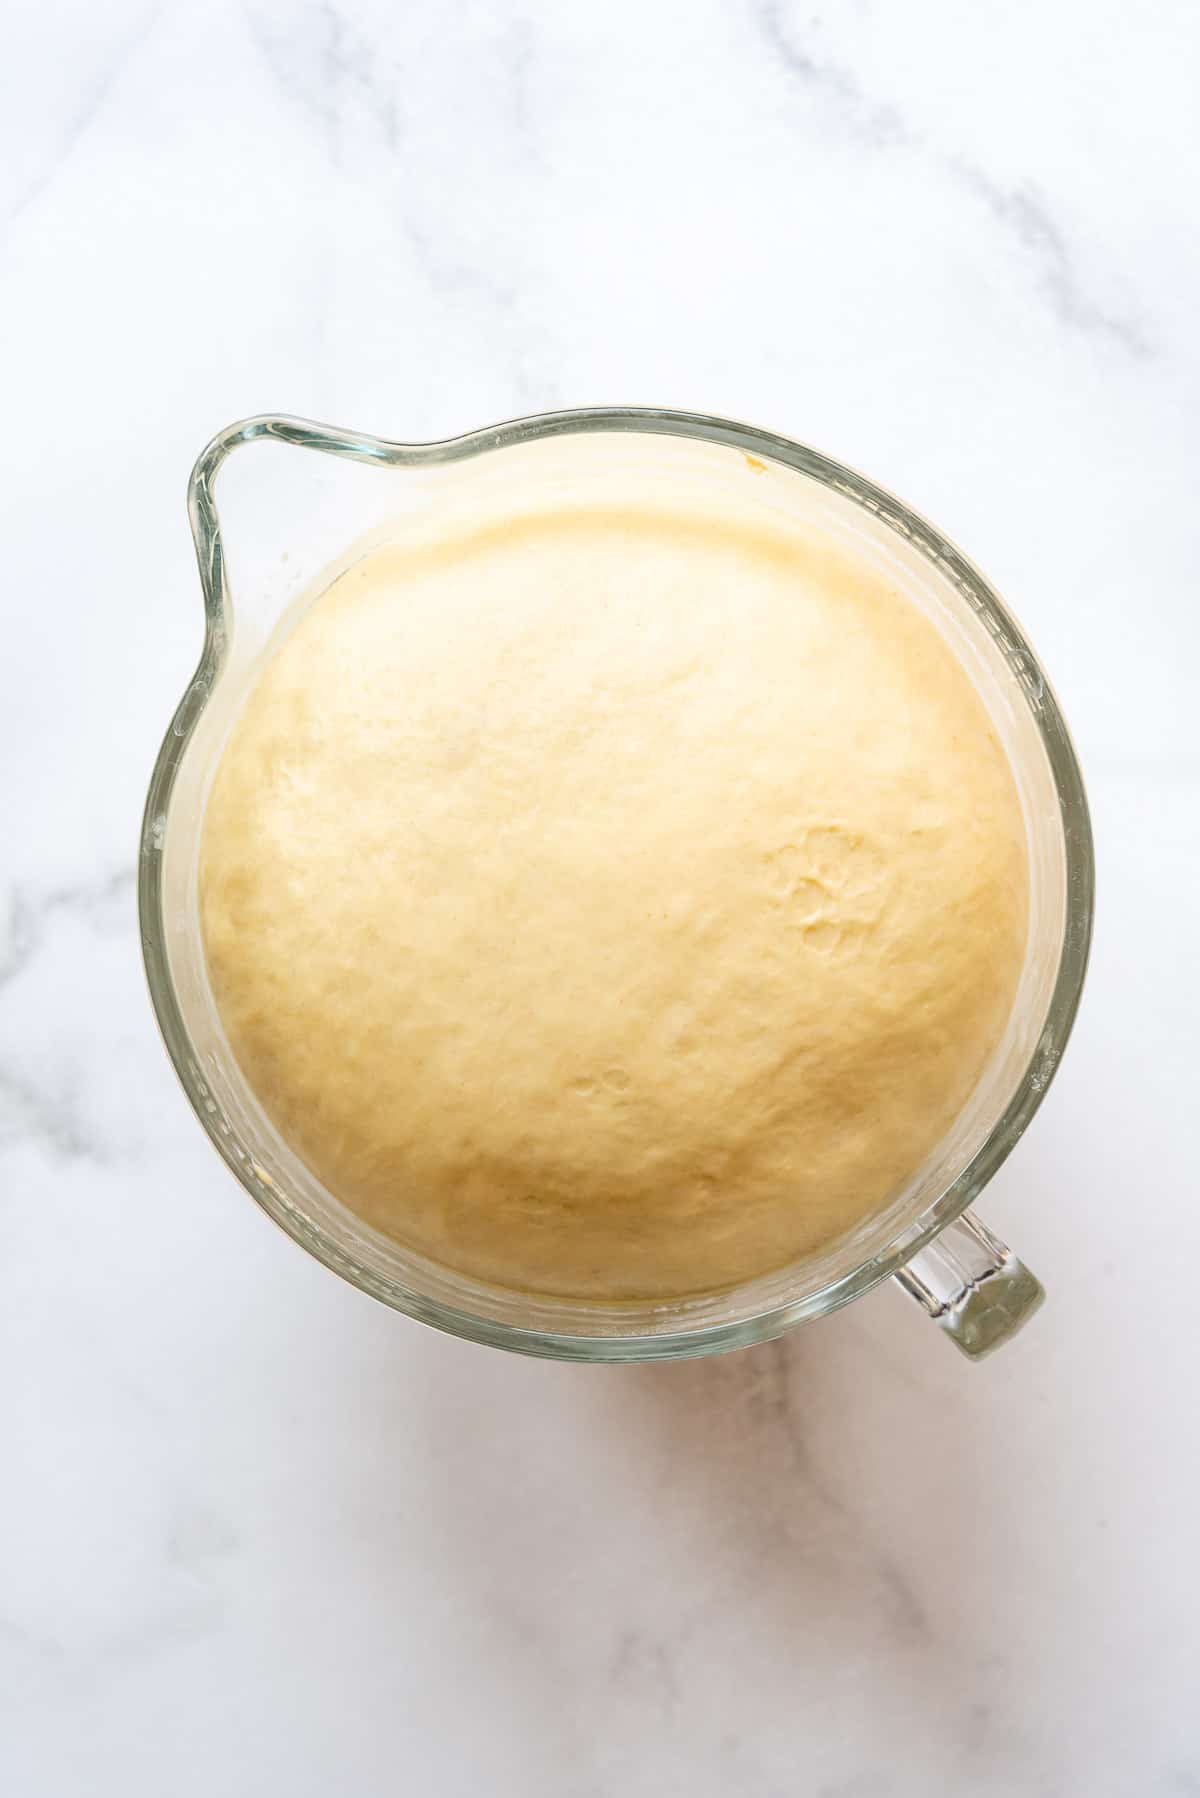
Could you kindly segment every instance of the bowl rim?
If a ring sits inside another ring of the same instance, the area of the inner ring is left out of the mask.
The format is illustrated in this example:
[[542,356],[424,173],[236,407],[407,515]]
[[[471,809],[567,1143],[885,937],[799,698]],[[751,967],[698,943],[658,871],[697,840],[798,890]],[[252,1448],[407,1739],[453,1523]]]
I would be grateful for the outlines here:
[[[1006,1160],[1040,1106],[1060,1063],[1077,1014],[1088,962],[1093,926],[1095,873],[1091,823],[1080,767],[1060,707],[1021,628],[988,580],[944,534],[892,494],[846,465],[788,437],[715,416],[653,407],[597,407],[533,414],[445,439],[415,444],[389,440],[284,415],[258,415],[235,422],[216,434],[197,457],[188,486],[188,506],[204,600],[205,638],[198,664],[165,734],[150,780],[143,816],[138,871],[140,940],[150,995],[165,1047],[193,1109],[225,1164],[271,1219],[333,1272],[395,1309],[467,1340],[547,1358],[609,1362],[682,1358],[762,1342],[857,1299],[897,1271],[961,1214]],[[1036,1042],[1011,1098],[979,1148],[951,1183],[884,1248],[858,1267],[800,1298],[773,1303],[747,1316],[675,1330],[595,1335],[522,1327],[452,1306],[363,1265],[315,1223],[281,1201],[273,1182],[262,1180],[214,1113],[174,987],[169,962],[163,892],[165,822],[178,773],[226,657],[229,596],[224,553],[213,490],[217,472],[235,447],[258,440],[273,440],[360,462],[402,468],[432,467],[552,437],[607,432],[658,434],[714,443],[783,464],[849,499],[904,538],[951,580],[1004,651],[1038,728],[1058,799],[1066,866],[1063,938],[1053,988]]]

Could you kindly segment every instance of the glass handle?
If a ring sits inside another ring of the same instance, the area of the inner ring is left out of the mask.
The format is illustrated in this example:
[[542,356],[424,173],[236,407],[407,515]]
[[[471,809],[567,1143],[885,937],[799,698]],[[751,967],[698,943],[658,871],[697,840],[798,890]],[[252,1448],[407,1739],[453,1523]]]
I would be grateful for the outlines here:
[[1014,1335],[1040,1305],[1045,1293],[1039,1281],[1008,1248],[968,1211],[950,1224],[893,1276],[949,1336],[960,1350],[971,1359],[978,1359]]

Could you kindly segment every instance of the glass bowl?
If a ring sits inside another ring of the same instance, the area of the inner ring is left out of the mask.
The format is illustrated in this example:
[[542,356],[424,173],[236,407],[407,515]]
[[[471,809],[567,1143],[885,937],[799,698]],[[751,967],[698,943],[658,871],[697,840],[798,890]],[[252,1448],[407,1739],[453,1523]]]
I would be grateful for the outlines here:
[[[151,775],[138,867],[140,924],[149,989],[168,1052],[191,1104],[221,1158],[268,1215],[327,1267],[397,1310],[470,1340],[531,1354],[589,1362],[685,1357],[759,1342],[836,1309],[894,1275],[965,1352],[975,1358],[1010,1336],[1043,1296],[1035,1276],[966,1209],[1013,1148],[1040,1105],[1060,1061],[1078,1007],[1090,942],[1095,874],[1088,811],[1078,763],[1053,692],[1019,628],[988,582],[940,532],[865,478],[794,441],[721,419],[659,409],[584,409],[530,417],[433,444],[401,444],[286,417],[255,417],[222,430],[202,452],[190,477],[189,510],[203,588],[205,635],[200,663],[174,715]],[[972,676],[1010,760],[1027,823],[1032,883],[1027,955],[1007,1034],[953,1128],[893,1203],[826,1252],[737,1287],[672,1301],[605,1304],[523,1293],[478,1282],[413,1254],[360,1221],[318,1182],[271,1125],[238,1068],[222,1033],[205,972],[197,903],[197,854],[207,789],[230,724],[264,656],[306,602],[370,543],[404,530],[404,520],[431,507],[470,506],[473,495],[508,481],[579,493],[616,449],[646,482],[687,480],[701,496],[736,481],[754,483],[755,504],[811,520],[881,566],[938,625]],[[222,520],[213,498],[216,477],[235,447],[260,445],[222,479]]]

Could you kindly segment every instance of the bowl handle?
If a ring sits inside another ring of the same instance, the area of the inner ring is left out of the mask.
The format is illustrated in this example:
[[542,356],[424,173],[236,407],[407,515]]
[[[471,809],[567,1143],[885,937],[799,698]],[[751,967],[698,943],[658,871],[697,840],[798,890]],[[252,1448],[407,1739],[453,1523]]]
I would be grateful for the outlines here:
[[1045,1297],[1041,1284],[1008,1247],[968,1211],[946,1227],[893,1276],[968,1357],[977,1360],[1013,1336],[1033,1314]]

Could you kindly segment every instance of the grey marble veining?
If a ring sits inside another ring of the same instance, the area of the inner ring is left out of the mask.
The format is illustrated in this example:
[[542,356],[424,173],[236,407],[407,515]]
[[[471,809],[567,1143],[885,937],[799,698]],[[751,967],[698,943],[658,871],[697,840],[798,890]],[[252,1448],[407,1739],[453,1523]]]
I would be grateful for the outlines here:
[[879,151],[903,150],[923,159],[936,172],[956,179],[983,204],[1029,262],[1039,288],[1063,325],[1109,337],[1115,346],[1140,359],[1154,352],[1145,326],[1138,318],[1110,308],[1087,291],[1066,229],[1043,197],[1029,186],[1007,187],[967,156],[913,125],[893,102],[872,98],[863,88],[851,68],[805,48],[804,24],[813,20],[806,8],[781,0],[754,0],[753,13],[770,54],[822,105],[833,127],[844,131],[867,148]]
[[[61,934],[66,931],[86,946],[118,938],[127,948],[133,909],[133,871],[130,867],[101,878],[37,891],[14,890],[10,896],[7,932],[0,939],[0,1002],[16,1020],[36,1008],[39,1024],[45,1021],[48,1008],[64,1030],[71,1013],[72,990],[62,991]],[[103,1162],[114,1149],[108,1133],[89,1126],[87,1094],[82,1090],[87,1073],[65,1056],[50,1056],[48,1066],[23,1052],[20,1029],[0,1030],[0,1150],[23,1139],[35,1141],[46,1154],[58,1159]]]
[[[467,0],[425,10],[383,0],[45,3],[9,23],[0,189],[5,571],[0,689],[0,1791],[31,1798],[429,1792],[441,1798],[628,1798],[686,1790],[700,1798],[1174,1798],[1200,1789],[1195,1326],[1177,1298],[1200,1251],[1191,1124],[1200,1015],[1197,523],[1196,15],[1169,0],[1122,8],[697,0],[691,7]],[[1100,861],[1099,936],[1080,1025],[1050,1102],[981,1205],[1047,1283],[1046,1308],[1006,1352],[971,1368],[892,1290],[761,1351],[669,1367],[581,1369],[513,1360],[432,1335],[355,1295],[268,1226],[212,1155],[167,1066],[145,994],[132,889],[141,805],[155,749],[200,649],[200,605],[182,498],[192,457],[218,426],[270,407],[415,439],[542,407],[632,400],[740,415],[812,442],[892,485],[985,565],[1019,612],[1064,702],[1090,782]]]

